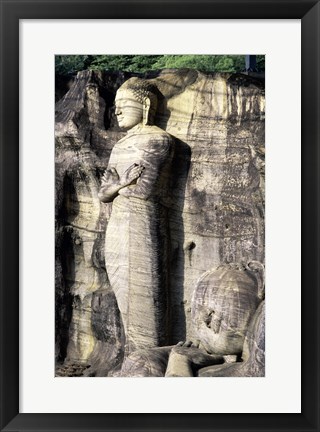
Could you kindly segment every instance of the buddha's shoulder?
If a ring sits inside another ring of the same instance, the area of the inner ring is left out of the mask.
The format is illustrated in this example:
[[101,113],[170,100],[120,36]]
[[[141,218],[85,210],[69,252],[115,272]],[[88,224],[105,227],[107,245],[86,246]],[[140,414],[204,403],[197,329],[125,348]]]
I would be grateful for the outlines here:
[[147,140],[153,141],[156,142],[161,143],[166,146],[171,144],[175,141],[174,140],[173,136],[169,134],[169,133],[157,126],[152,125],[154,126],[148,126],[144,128],[143,134]]

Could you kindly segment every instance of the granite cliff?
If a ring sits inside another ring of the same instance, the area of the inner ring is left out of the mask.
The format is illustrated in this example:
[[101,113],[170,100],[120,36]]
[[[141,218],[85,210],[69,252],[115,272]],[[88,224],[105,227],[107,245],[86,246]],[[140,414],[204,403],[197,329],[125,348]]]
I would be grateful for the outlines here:
[[[174,150],[168,194],[163,198],[168,211],[168,227],[170,238],[168,274],[169,282],[169,345],[183,340],[195,340],[198,336],[192,322],[191,314],[193,294],[198,281],[204,273],[219,266],[237,263],[245,267],[251,262],[264,263],[264,82],[241,74],[205,74],[192,70],[165,70],[144,75],[160,89],[155,124],[174,137]],[[105,233],[113,203],[100,203],[98,196],[102,175],[107,167],[112,147],[125,135],[118,126],[114,110],[114,100],[117,89],[133,74],[84,71],[79,72],[69,90],[56,104],[55,142],[56,182],[56,351],[57,375],[77,375],[106,376],[119,370],[124,357],[124,331],[116,299],[109,282],[104,259]]]

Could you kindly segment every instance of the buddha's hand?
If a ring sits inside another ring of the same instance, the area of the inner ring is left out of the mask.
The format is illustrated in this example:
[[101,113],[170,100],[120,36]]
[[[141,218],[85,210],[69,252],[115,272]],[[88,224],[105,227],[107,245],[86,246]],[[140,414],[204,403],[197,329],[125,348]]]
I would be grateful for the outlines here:
[[141,176],[143,169],[144,171],[144,167],[140,164],[136,163],[134,163],[124,172],[120,178],[120,185],[121,187],[125,187],[130,185]]
[[185,342],[180,342],[175,346],[172,349],[171,353],[179,354],[187,357],[192,364],[197,367],[203,367],[215,364],[219,364],[224,362],[223,356],[210,355],[204,351],[199,348],[197,343],[195,344],[189,340]]
[[110,184],[114,184],[119,183],[119,176],[115,168],[110,168],[112,169],[106,169],[101,179],[101,185],[102,187]]

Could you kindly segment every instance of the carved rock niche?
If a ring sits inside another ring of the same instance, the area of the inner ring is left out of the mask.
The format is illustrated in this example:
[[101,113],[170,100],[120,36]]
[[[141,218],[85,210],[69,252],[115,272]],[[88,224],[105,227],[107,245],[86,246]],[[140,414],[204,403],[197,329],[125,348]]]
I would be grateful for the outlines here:
[[[212,296],[218,295],[220,310],[228,309],[229,322],[244,321],[251,330],[247,337],[244,352],[246,357],[241,359],[242,346],[215,354],[224,356],[223,362],[251,359],[248,346],[254,346],[255,324],[249,321],[263,300],[264,228],[264,153],[265,115],[264,81],[244,74],[206,74],[193,70],[163,70],[140,76],[122,72],[116,73],[85,71],[78,73],[69,90],[56,104],[55,152],[56,174],[56,376],[132,376],[132,359],[150,372],[136,376],[164,375],[171,349],[180,341],[193,341],[193,349],[201,350],[201,338],[192,316],[206,298],[212,280],[215,285]],[[146,95],[149,90],[156,94],[156,106],[131,88],[122,93],[129,101],[131,93],[138,118],[142,107],[140,124],[126,131],[120,129],[119,98],[118,88],[126,88],[126,82],[136,83],[143,79]],[[128,184],[109,199],[103,199],[101,192],[103,184],[124,185],[125,170],[134,165],[126,176]],[[234,313],[243,313],[246,319],[232,317],[236,294],[241,298],[243,310],[235,306]],[[254,370],[253,376],[263,376],[262,361],[247,369]],[[212,275],[200,291],[195,291],[208,270]],[[241,341],[245,340],[247,327],[241,326]],[[220,285],[230,294],[224,301]],[[250,311],[246,311],[247,298],[250,298]],[[232,290],[232,304],[226,304]],[[192,374],[198,375],[197,368],[191,367]],[[259,263],[254,271],[250,263]],[[129,173],[137,178],[128,180]],[[263,339],[260,326],[259,341]],[[153,361],[146,365],[149,356]],[[258,312],[261,321],[261,306]]]

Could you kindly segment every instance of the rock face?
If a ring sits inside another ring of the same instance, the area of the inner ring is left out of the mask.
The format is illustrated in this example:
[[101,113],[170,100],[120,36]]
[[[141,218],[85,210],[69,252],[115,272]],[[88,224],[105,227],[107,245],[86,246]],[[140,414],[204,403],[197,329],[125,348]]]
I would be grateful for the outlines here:
[[[169,241],[166,273],[168,289],[167,308],[168,329],[165,344],[170,345],[186,339],[200,339],[191,317],[193,292],[200,277],[210,269],[229,263],[247,264],[253,261],[264,263],[264,84],[245,75],[218,74],[207,75],[191,70],[166,70],[145,76],[159,90],[157,110],[154,119],[154,125],[173,137],[171,168],[166,194],[162,198],[162,206],[166,213],[166,227]],[[124,354],[125,332],[118,303],[109,281],[105,263],[105,234],[112,211],[112,203],[101,203],[98,197],[103,173],[107,169],[112,149],[126,134],[119,129],[114,110],[114,99],[117,90],[131,75],[84,71],[79,73],[68,92],[56,105],[56,364],[79,364],[86,367],[84,375],[116,375],[120,370]],[[250,291],[250,284],[240,278],[233,286]],[[145,314],[147,323],[149,310],[139,312]],[[257,308],[261,297],[253,302]]]

